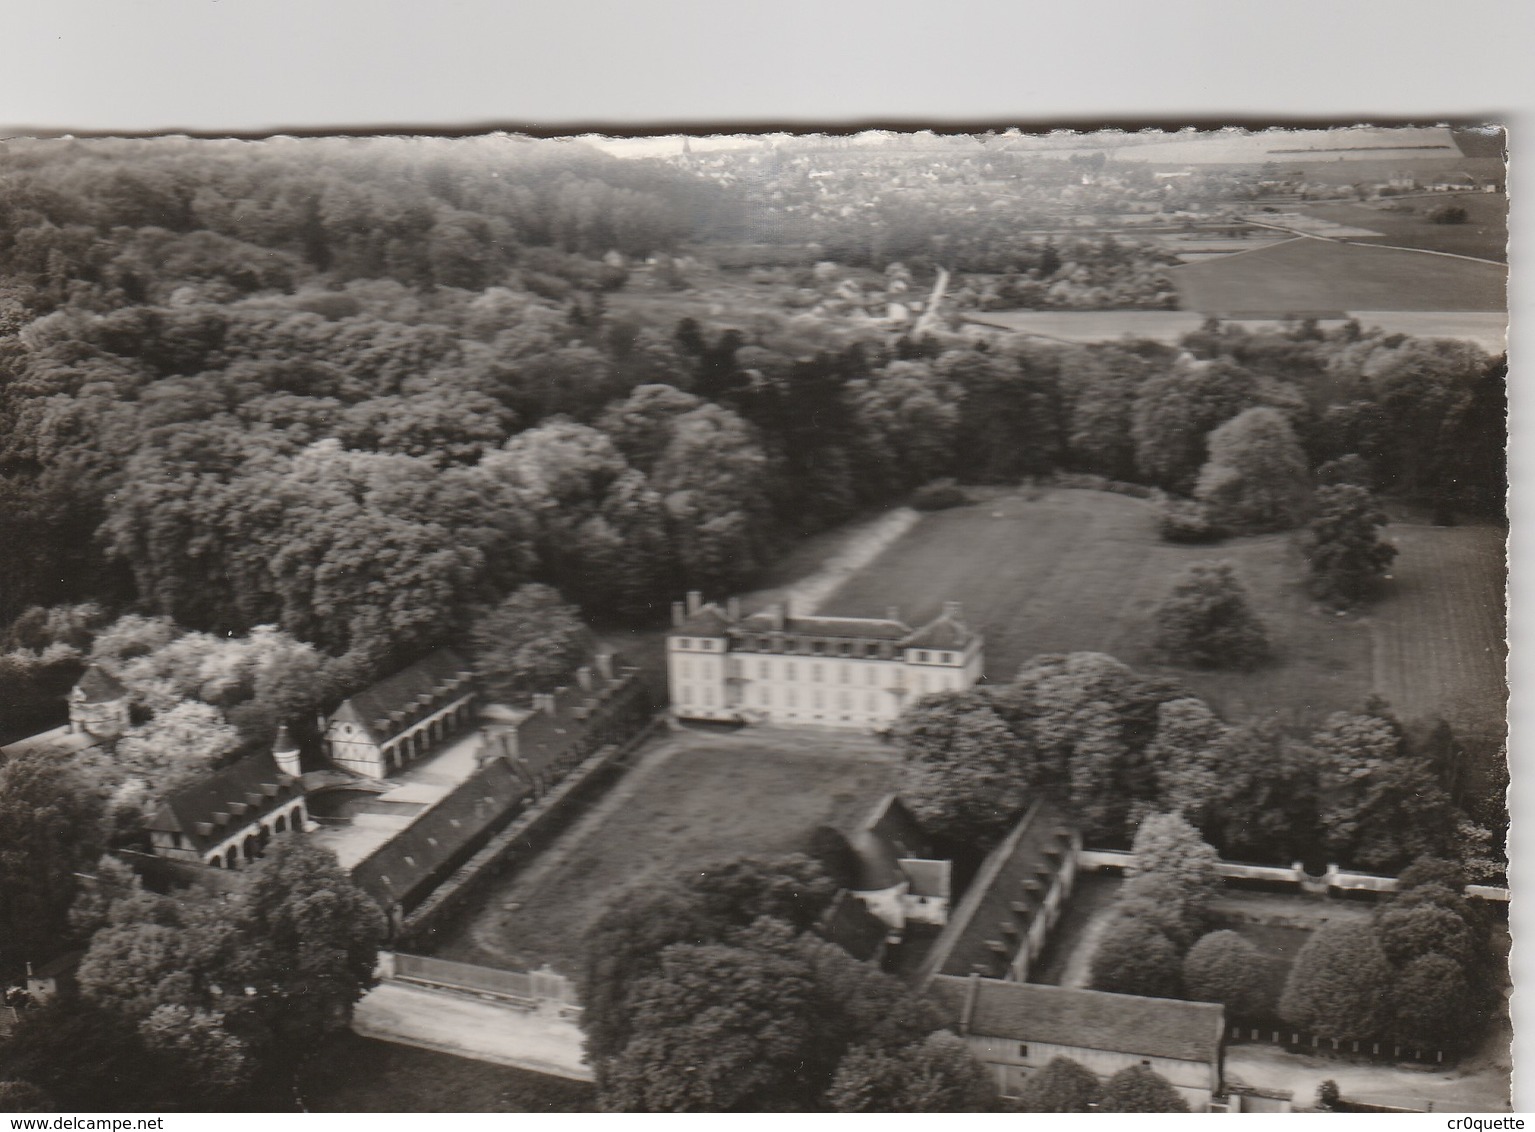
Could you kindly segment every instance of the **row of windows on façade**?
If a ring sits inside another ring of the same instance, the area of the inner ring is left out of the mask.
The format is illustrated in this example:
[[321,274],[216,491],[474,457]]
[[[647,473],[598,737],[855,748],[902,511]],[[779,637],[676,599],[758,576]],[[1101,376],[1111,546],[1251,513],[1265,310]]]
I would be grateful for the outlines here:
[[968,688],[983,677],[983,637],[966,624],[958,602],[945,602],[938,616],[918,627],[908,625],[893,608],[882,618],[794,615],[781,603],[745,616],[734,597],[723,606],[705,602],[696,590],[673,606],[673,626],[668,636],[668,678],[672,713],[677,719],[823,726],[877,730],[887,728],[911,700],[931,693]]

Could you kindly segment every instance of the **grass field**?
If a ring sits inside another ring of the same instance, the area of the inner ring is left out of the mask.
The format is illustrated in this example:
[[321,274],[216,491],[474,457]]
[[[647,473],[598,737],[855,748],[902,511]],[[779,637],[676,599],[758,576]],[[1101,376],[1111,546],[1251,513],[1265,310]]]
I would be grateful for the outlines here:
[[308,1112],[495,1112],[514,1113],[595,1111],[595,1089],[589,1084],[361,1037],[348,1031],[332,1038],[310,1063],[300,1093]]
[[1492,527],[1449,528],[1399,525],[1389,531],[1400,552],[1394,565],[1391,597],[1372,611],[1369,621],[1374,645],[1374,683],[1377,690],[1407,715],[1411,704],[1430,702],[1465,736],[1501,736],[1506,693],[1504,679],[1506,651],[1503,571],[1504,532]]
[[[1394,199],[1390,202],[1331,202],[1298,206],[1300,211],[1341,224],[1366,228],[1381,234],[1377,237],[1361,237],[1364,242],[1422,248],[1507,262],[1507,231],[1508,200],[1503,194],[1456,193],[1411,196]],[[1469,219],[1463,224],[1434,224],[1427,219],[1427,213],[1446,204],[1467,209]],[[1413,212],[1388,211],[1381,206],[1386,203],[1402,204],[1414,208]]]
[[683,733],[663,739],[612,793],[524,872],[512,876],[480,902],[481,911],[452,930],[435,953],[447,958],[515,969],[534,968],[544,963],[573,975],[581,941],[592,922],[627,888],[735,856],[807,851],[811,832],[824,823],[850,829],[893,786],[898,769],[893,749],[858,736],[828,736],[822,749],[817,737],[791,732],[716,736]]
[[1506,309],[1506,269],[1500,266],[1409,251],[1341,244],[1317,239],[1301,238],[1257,251],[1169,269],[1185,309],[1210,314],[1257,317],[1356,310],[1383,311],[1499,311]]
[[[1173,546],[1159,541],[1150,504],[1126,496],[1047,488],[926,516],[921,523],[824,603],[827,613],[870,616],[896,603],[916,622],[933,614],[945,599],[963,601],[968,619],[986,633],[986,671],[992,681],[1007,681],[1026,659],[1040,653],[1091,651],[1105,652],[1141,669],[1173,673],[1229,720],[1272,715],[1286,721],[1309,722],[1330,712],[1355,708],[1376,688],[1389,696],[1405,720],[1442,714],[1462,728],[1501,726],[1499,594],[1503,583],[1499,531],[1481,528],[1394,528],[1388,533],[1402,543],[1396,587],[1361,618],[1337,618],[1317,611],[1299,583],[1303,564],[1288,534],[1235,539],[1214,547]],[[1206,672],[1158,666],[1151,647],[1154,608],[1186,565],[1204,559],[1234,560],[1277,651],[1277,662],[1254,673]]]

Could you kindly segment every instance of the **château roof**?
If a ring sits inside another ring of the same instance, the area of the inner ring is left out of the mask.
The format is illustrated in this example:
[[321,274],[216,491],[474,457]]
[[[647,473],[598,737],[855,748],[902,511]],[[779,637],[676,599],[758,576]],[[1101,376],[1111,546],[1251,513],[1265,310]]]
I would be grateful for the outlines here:
[[858,864],[855,892],[877,892],[892,888],[907,880],[899,865],[897,855],[888,841],[872,830],[864,828],[855,831],[848,836],[848,842],[856,858]]
[[[791,635],[872,640],[900,641],[912,632],[911,627],[898,620],[811,616],[791,616],[784,618],[781,632]],[[764,612],[751,615],[739,623],[743,631],[765,633],[776,631],[777,625],[772,615]]]
[[88,703],[99,703],[112,702],[123,698],[127,693],[126,687],[116,678],[96,664],[91,664],[74,687],[76,698]]
[[678,626],[671,630],[672,634],[720,637],[726,636],[731,623],[727,615],[717,604],[710,603],[703,606],[696,612],[690,615]]
[[202,852],[212,848],[265,815],[279,808],[305,792],[300,781],[281,771],[269,751],[240,760],[172,794],[157,811],[149,826],[152,831],[179,832],[185,836],[193,849]]
[[958,650],[963,649],[976,635],[961,621],[944,613],[909,636],[902,644],[906,647]]
[[409,717],[423,700],[433,700],[443,686],[462,682],[473,675],[468,665],[454,650],[444,648],[435,651],[413,664],[389,676],[345,700],[330,717],[331,721],[351,722],[377,744],[385,741],[408,723],[395,721],[390,717],[397,712]]
[[895,856],[903,858],[930,858],[932,851],[931,841],[916,818],[896,794],[892,793],[881,799],[873,808],[863,826],[888,842],[895,851]]
[[960,1032],[1013,1041],[1214,1064],[1220,1060],[1225,1008],[1218,1004],[1170,1000],[977,977],[938,976],[928,990],[948,1019]]
[[888,642],[902,648],[927,648],[961,650],[978,636],[961,620],[958,603],[945,603],[942,614],[918,629],[896,618],[866,618],[812,615],[786,615],[779,611],[759,611],[734,621],[716,604],[710,603],[687,617],[680,626],[671,630],[672,635],[725,636],[732,634],[783,634],[788,636]]

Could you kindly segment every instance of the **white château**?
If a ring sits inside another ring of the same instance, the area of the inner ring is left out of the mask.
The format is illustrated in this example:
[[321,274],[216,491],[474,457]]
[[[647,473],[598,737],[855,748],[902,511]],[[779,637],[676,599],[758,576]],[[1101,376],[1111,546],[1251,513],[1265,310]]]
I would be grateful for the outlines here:
[[685,603],[674,603],[668,642],[668,680],[672,713],[677,719],[819,726],[878,731],[888,728],[911,703],[930,693],[970,688],[983,674],[983,637],[965,624],[958,602],[945,602],[938,617],[916,629],[902,620],[894,608],[883,618],[792,616],[781,603],[744,617],[734,597],[723,608],[692,591]]

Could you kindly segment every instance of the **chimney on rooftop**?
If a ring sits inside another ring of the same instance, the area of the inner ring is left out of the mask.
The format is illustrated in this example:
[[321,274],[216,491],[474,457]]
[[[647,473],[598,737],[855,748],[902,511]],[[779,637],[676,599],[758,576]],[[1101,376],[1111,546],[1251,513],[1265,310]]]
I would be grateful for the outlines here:
[[703,604],[701,591],[695,590],[691,590],[687,592],[687,611],[690,616],[698,613],[702,607]]
[[960,602],[954,601],[945,601],[943,604],[943,616],[951,620],[956,621],[962,620],[962,607]]
[[776,632],[782,632],[785,624],[785,605],[781,603],[772,603],[767,610],[770,619],[772,630]]
[[732,596],[727,599],[727,613],[728,619],[732,622],[740,621],[741,615],[741,605],[739,596]]
[[886,619],[892,621],[898,622],[901,620],[900,611],[900,607],[895,605],[887,606],[886,615]]
[[577,671],[576,676],[581,689],[586,692],[591,692],[593,684],[593,676],[592,669],[588,666],[581,666]]
[[554,713],[554,698],[552,694],[543,692],[533,694],[533,706],[535,710],[543,711],[550,714]]
[[606,651],[597,652],[595,659],[597,669],[603,681],[611,681],[615,679],[613,659],[613,653]]
[[292,741],[288,728],[281,724],[274,743],[273,752],[274,759],[280,771],[296,778],[302,774],[298,745]]
[[671,603],[672,619],[673,628],[680,628],[686,620],[686,615],[684,605],[681,601],[675,601]]

